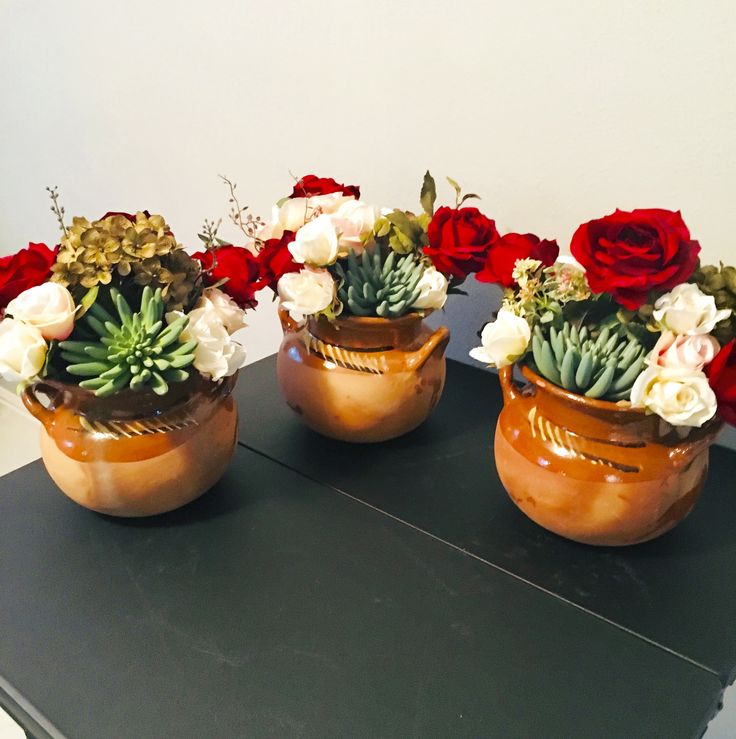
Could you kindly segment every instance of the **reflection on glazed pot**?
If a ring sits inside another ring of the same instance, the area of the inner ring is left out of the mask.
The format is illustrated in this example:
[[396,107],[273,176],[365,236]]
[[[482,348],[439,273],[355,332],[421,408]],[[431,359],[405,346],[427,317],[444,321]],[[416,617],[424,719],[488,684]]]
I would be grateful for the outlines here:
[[519,508],[536,523],[566,538],[594,545],[628,545],[652,539],[671,529],[691,511],[701,491],[707,474],[709,449],[723,425],[716,420],[687,432],[674,428],[655,415],[646,415],[642,410],[605,401],[593,400],[565,391],[525,367],[521,369],[529,384],[519,390],[513,383],[511,367],[499,371],[505,402],[497,423],[494,448],[497,471],[506,490]]
[[[236,375],[214,384],[194,374],[188,381],[172,386],[166,396],[157,396],[151,391],[127,391],[102,399],[76,386],[49,381],[41,381],[25,389],[22,398],[28,410],[41,421],[41,448],[43,461],[50,476],[66,495],[84,507],[106,514],[130,517],[154,515],[175,509],[199,497],[222,476],[234,452],[237,429],[237,409],[231,393]],[[38,395],[48,398],[45,404]]]
[[278,380],[287,403],[306,425],[326,436],[350,442],[379,442],[400,436],[415,428],[425,420],[439,401],[445,382],[445,349],[449,340],[449,332],[444,326],[434,331],[424,323],[421,315],[414,313],[395,319],[364,317],[341,318],[331,323],[324,318],[310,318],[299,326],[281,310],[284,338],[278,354],[277,365]]

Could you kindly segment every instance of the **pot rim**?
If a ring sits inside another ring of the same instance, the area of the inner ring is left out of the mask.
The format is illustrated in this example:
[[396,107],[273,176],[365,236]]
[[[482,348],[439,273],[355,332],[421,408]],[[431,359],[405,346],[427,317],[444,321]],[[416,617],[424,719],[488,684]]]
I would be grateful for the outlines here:
[[520,364],[520,371],[528,381],[554,395],[571,403],[594,409],[616,413],[625,413],[634,416],[648,416],[645,409],[633,407],[630,401],[624,400],[616,402],[591,398],[566,390],[537,374],[526,365]]
[[[47,386],[51,388],[69,392],[81,398],[96,401],[104,401],[116,398],[165,398],[169,393],[162,395],[156,395],[152,389],[147,387],[141,390],[134,391],[127,387],[109,396],[101,398],[95,395],[94,391],[82,387],[77,383],[67,382],[53,378],[37,378],[26,385],[30,387],[38,387]],[[203,376],[197,372],[181,382],[171,385],[172,390],[195,390],[199,388],[219,383]]]
[[50,399],[50,408],[64,405],[77,411],[84,415],[109,414],[120,418],[137,417],[142,413],[161,413],[190,402],[200,396],[213,396],[222,392],[227,393],[232,392],[239,372],[215,382],[196,372],[183,382],[173,384],[165,395],[158,395],[149,388],[137,391],[127,388],[107,397],[97,397],[93,391],[82,388],[77,384],[54,379],[41,378],[27,385],[23,392],[24,403],[33,414],[30,406],[37,404],[49,409],[36,398],[38,391]]
[[361,326],[375,326],[408,324],[423,320],[434,311],[430,309],[424,310],[412,311],[401,316],[389,318],[376,316],[358,316],[350,315],[344,316],[340,315],[331,320],[322,314],[315,316],[309,316],[308,320],[325,321],[331,324],[339,324]]

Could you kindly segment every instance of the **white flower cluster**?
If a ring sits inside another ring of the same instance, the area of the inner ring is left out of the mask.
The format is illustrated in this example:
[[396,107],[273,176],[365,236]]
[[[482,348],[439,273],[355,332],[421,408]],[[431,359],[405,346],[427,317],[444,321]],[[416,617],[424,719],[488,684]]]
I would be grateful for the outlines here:
[[643,408],[658,415],[673,426],[700,427],[714,416],[717,410],[716,397],[703,370],[713,360],[720,348],[718,341],[710,334],[716,324],[730,315],[730,310],[718,310],[713,297],[705,294],[695,284],[680,284],[655,302],[653,316],[663,331],[648,359],[648,367],[639,376],[632,387],[631,400],[633,406]]
[[27,381],[37,376],[44,366],[47,352],[47,341],[54,339],[61,340],[68,338],[74,327],[76,308],[70,292],[62,284],[47,282],[26,290],[10,301],[6,309],[6,317],[0,323],[0,373],[6,381],[15,382]]
[[[672,425],[682,427],[700,427],[714,416],[717,410],[717,399],[703,370],[717,355],[721,345],[711,334],[717,323],[729,317],[730,310],[718,310],[714,298],[705,294],[695,284],[680,284],[655,302],[653,316],[662,332],[647,360],[647,367],[639,376],[632,387],[631,404],[656,414]],[[531,338],[530,326],[526,318],[505,304],[499,312],[496,320],[486,325],[481,333],[481,346],[470,350],[471,357],[492,367],[501,368],[510,365],[525,355]],[[530,267],[529,260],[518,260],[513,276],[522,283]]]
[[[216,288],[207,288],[194,308],[188,313],[189,321],[181,336],[182,341],[197,341],[193,366],[200,374],[215,381],[232,375],[245,364],[246,354],[242,346],[231,334],[245,327],[245,313],[228,295]],[[183,314],[177,311],[166,313],[166,319],[169,324]]]
[[[366,237],[372,230],[381,213],[377,207],[341,193],[324,195],[289,198],[279,206],[274,206],[271,220],[258,235],[260,239],[280,238],[286,230],[295,232],[294,240],[288,247],[295,262],[304,266],[300,272],[284,274],[279,280],[277,288],[282,307],[297,321],[302,321],[307,316],[317,314],[330,308],[336,301],[336,283],[327,268],[351,252],[360,255],[364,248]],[[448,285],[446,278],[434,268],[428,267],[420,282],[420,295],[412,307],[423,309],[441,308],[445,303]]]

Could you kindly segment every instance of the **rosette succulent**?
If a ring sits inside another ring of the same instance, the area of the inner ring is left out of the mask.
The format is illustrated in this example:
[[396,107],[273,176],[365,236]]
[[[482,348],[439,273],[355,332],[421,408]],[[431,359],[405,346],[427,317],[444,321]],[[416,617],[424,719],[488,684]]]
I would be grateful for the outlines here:
[[133,312],[123,295],[113,287],[109,292],[117,314],[111,313],[95,302],[82,320],[98,340],[69,340],[60,342],[61,356],[68,363],[67,372],[72,375],[88,378],[79,383],[80,387],[94,391],[95,395],[104,397],[125,389],[140,390],[149,387],[160,396],[167,392],[169,384],[186,380],[189,374],[187,369],[193,362],[197,341],[182,342],[180,337],[189,320],[185,314],[165,326],[164,319],[164,303],[161,289],[153,290],[147,285],[143,291],[139,311]]
[[339,280],[338,297],[351,313],[358,316],[374,315],[395,318],[409,311],[419,296],[419,282],[426,267],[420,258],[414,252],[403,255],[391,250],[384,260],[381,248],[377,246],[371,250],[365,249],[359,259],[353,251],[349,253],[346,263],[337,262],[333,268]]
[[629,398],[633,384],[643,368],[648,351],[641,341],[622,326],[612,329],[607,326],[578,328],[566,321],[559,330],[551,325],[546,334],[537,323],[532,334],[532,355],[537,372],[553,383],[569,391],[589,397],[616,401]]

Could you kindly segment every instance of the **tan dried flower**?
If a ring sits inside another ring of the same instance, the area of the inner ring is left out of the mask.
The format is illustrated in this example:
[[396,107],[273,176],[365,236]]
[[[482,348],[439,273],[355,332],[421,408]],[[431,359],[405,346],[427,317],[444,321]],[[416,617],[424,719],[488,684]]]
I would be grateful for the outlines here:
[[131,266],[152,258],[164,256],[182,248],[175,239],[162,216],[137,212],[134,222],[123,214],[114,214],[93,222],[81,217],[73,218],[72,224],[62,238],[52,279],[69,287],[80,285],[87,288],[100,284],[109,284],[115,271],[122,277],[131,274]]

